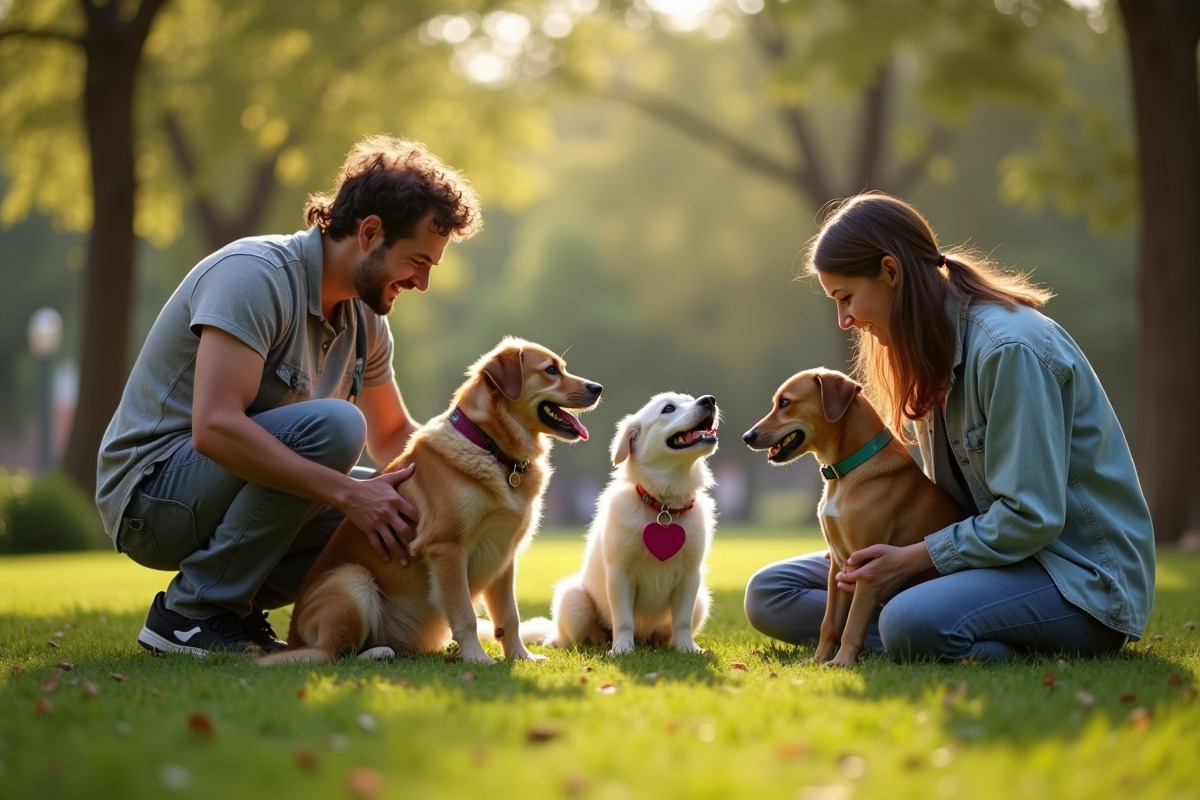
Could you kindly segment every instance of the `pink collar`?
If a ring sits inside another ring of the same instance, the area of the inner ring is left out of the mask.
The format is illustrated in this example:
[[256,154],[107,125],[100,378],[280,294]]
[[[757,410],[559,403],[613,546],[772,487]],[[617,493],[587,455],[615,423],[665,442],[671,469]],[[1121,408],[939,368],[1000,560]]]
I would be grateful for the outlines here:
[[665,511],[670,515],[681,514],[692,508],[695,502],[694,497],[685,507],[673,508],[665,506],[658,500],[648,493],[641,484],[636,484],[636,490],[641,502],[656,511],[660,512]]
[[528,460],[521,462],[517,461],[503,452],[495,442],[488,435],[469,420],[462,411],[460,407],[456,407],[449,416],[449,420],[453,428],[474,444],[485,450],[504,466],[511,468],[511,472],[508,480],[513,487],[519,486],[521,480],[520,475],[528,470],[530,464]]

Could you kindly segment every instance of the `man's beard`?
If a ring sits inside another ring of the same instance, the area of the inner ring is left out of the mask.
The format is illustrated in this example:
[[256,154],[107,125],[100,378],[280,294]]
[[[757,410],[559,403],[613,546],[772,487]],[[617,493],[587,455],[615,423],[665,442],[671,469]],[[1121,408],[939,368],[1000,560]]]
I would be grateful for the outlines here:
[[392,309],[393,301],[386,298],[390,283],[387,279],[385,263],[385,246],[380,246],[365,255],[356,265],[352,276],[354,286],[361,300],[372,310],[381,316],[386,316]]

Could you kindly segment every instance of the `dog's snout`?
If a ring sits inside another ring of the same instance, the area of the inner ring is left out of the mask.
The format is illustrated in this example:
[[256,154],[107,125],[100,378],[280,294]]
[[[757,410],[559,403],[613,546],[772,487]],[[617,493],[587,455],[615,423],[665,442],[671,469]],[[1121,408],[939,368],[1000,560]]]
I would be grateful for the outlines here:
[[756,441],[758,437],[758,432],[756,429],[752,429],[743,434],[742,439],[748,445],[753,445]]
[[704,395],[697,399],[697,404],[701,406],[714,407],[716,406],[716,401],[714,395]]
[[601,384],[592,382],[593,383],[587,383],[586,386],[587,391],[591,394],[598,397],[602,393],[603,387]]

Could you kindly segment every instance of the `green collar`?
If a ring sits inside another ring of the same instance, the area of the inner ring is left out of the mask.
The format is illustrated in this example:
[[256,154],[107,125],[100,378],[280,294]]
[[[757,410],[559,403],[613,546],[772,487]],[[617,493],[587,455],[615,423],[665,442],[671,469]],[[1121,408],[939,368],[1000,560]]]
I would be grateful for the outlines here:
[[891,431],[885,428],[882,432],[857,451],[847,458],[831,466],[821,465],[821,474],[827,480],[833,480],[843,477],[852,470],[864,463],[884,448],[893,439]]

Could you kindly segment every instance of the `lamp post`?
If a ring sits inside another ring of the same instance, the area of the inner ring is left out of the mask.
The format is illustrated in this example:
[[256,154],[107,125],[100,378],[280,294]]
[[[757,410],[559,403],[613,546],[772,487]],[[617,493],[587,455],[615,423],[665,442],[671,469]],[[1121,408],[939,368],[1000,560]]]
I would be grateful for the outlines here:
[[62,317],[54,308],[44,307],[34,312],[29,321],[27,332],[29,347],[39,366],[41,412],[40,417],[40,428],[38,472],[43,473],[49,468],[51,457],[51,425],[53,412],[51,390],[51,363],[61,344],[62,332]]

